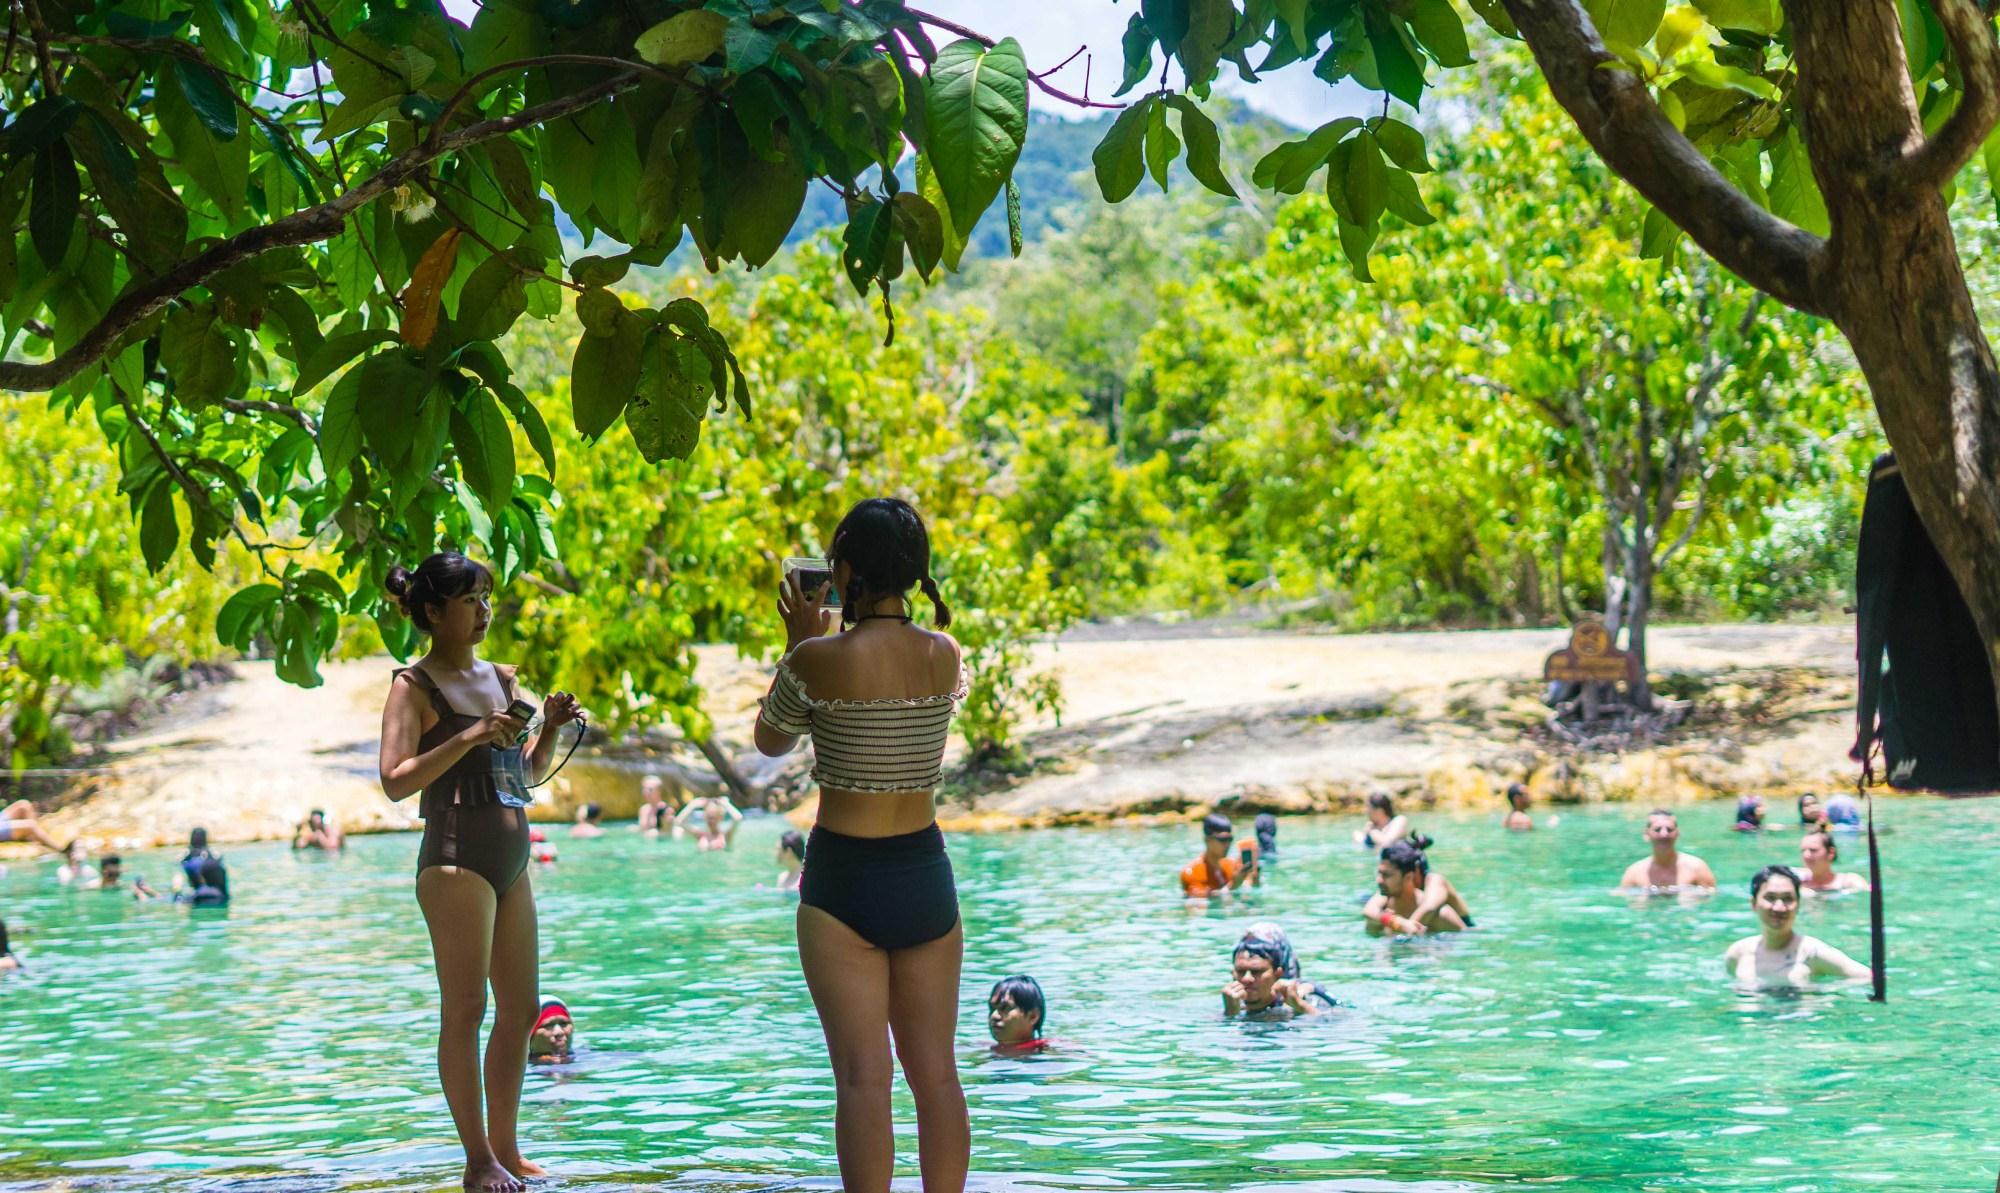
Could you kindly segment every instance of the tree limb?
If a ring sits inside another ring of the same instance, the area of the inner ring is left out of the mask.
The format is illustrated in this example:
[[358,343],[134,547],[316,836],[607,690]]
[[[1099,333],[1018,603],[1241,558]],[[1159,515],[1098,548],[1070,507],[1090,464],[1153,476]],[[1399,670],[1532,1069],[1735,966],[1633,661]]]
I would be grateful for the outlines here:
[[304,412],[295,407],[272,401],[224,399],[220,404],[226,409],[239,413],[267,413],[290,419],[310,435],[317,436],[316,423]]
[[119,296],[102,319],[65,352],[46,362],[0,362],[0,389],[42,392],[62,383],[102,357],[123,334],[193,286],[238,263],[275,248],[316,243],[338,234],[349,214],[412,177],[435,158],[512,131],[568,115],[637,84],[642,76],[635,71],[610,76],[577,92],[513,114],[477,123],[441,138],[434,144],[421,144],[396,157],[358,185],[327,202],[237,234]]
[[1992,21],[1974,0],[1932,0],[1932,9],[1945,30],[1963,84],[1959,104],[1936,133],[1903,155],[1890,170],[1892,180],[1909,188],[1935,190],[1944,186],[1977,153],[2000,119],[2000,45],[1996,45]]
[[1504,0],[1505,7],[1531,48],[1553,94],[1603,160],[1725,267],[1788,305],[1811,314],[1831,315],[1830,296],[1817,292],[1810,270],[1825,241],[1767,212],[1726,179],[1662,113],[1640,78],[1606,50],[1576,0]]

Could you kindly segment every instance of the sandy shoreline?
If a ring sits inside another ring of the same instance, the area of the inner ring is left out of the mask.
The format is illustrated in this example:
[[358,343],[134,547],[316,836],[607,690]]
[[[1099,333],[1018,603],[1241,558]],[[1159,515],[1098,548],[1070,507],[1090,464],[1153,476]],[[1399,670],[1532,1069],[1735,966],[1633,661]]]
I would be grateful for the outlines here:
[[[1565,636],[1556,630],[1430,632],[1392,634],[1095,632],[1038,647],[1034,666],[1054,669],[1064,688],[1063,716],[1030,720],[1021,737],[1035,764],[1029,776],[965,787],[940,810],[948,824],[971,829],[1088,821],[1231,806],[1318,810],[1346,807],[1375,785],[1433,805],[1483,804],[1503,782],[1525,778],[1548,798],[1578,801],[1643,798],[1671,802],[1748,789],[1778,793],[1848,784],[1851,774],[1853,642],[1851,626],[1722,626],[1656,628],[1651,646],[1654,674],[1702,687],[1694,715],[1674,742],[1618,757],[1561,758],[1523,734],[1542,716],[1531,679]],[[278,682],[268,662],[239,664],[237,681],[212,688],[169,722],[117,742],[98,773],[47,823],[59,840],[78,835],[96,847],[134,848],[184,840],[188,827],[203,823],[217,842],[283,838],[308,807],[325,808],[352,832],[413,828],[413,807],[384,799],[373,775],[381,701],[393,662],[384,658],[329,664],[322,688],[301,691]],[[699,651],[699,675],[722,740],[743,751],[768,672],[724,647]]]

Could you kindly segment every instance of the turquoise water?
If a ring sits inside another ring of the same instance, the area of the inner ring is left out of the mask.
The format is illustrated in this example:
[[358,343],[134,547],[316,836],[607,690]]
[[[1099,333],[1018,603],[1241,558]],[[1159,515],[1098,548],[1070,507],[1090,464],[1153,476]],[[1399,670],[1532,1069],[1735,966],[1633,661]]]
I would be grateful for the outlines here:
[[[979,1185],[1125,1189],[1454,1191],[1549,1185],[1588,1190],[1968,1189],[1990,1187],[2000,1156],[1990,1024],[2000,986],[1984,902],[1954,897],[2000,861],[2000,803],[1905,800],[1883,805],[1893,960],[1891,1002],[1877,1007],[1854,989],[1788,996],[1737,994],[1721,976],[1721,950],[1753,928],[1743,884],[1764,860],[1796,860],[1796,834],[1734,835],[1723,803],[1683,811],[1684,844],[1710,861],[1726,886],[1715,899],[1635,899],[1610,893],[1623,865],[1641,855],[1641,808],[1565,812],[1554,831],[1505,835],[1492,816],[1419,816],[1439,842],[1432,856],[1472,902],[1479,932],[1406,943],[1365,937],[1357,912],[1373,862],[1349,842],[1350,821],[1287,819],[1270,885],[1247,899],[1191,908],[1179,898],[1173,874],[1199,847],[1193,826],[1063,830],[952,839],[969,939],[961,1033]],[[411,886],[414,836],[357,838],[344,858],[295,858],[280,845],[228,849],[236,906],[200,914],[57,886],[50,864],[12,864],[0,881],[0,909],[29,968],[0,980],[0,1189],[411,1190],[454,1186],[459,1161],[432,1069],[434,986]],[[585,1049],[577,1065],[528,1075],[522,1136],[567,1189],[833,1187],[832,1090],[815,1019],[796,971],[789,897],[760,889],[781,823],[751,820],[727,857],[627,832],[561,844],[560,865],[537,873],[546,989],[569,999]],[[1231,941],[1257,917],[1287,925],[1307,969],[1354,1009],[1299,1024],[1223,1022],[1217,997]],[[1020,969],[1042,979],[1061,1049],[1039,1060],[996,1060],[984,1053],[983,996],[992,979]],[[1865,898],[1811,902],[1801,928],[1866,956]],[[128,856],[128,867],[163,887],[175,854]],[[913,1133],[899,1145],[914,1189]],[[1842,866],[1866,864],[1857,842]]]

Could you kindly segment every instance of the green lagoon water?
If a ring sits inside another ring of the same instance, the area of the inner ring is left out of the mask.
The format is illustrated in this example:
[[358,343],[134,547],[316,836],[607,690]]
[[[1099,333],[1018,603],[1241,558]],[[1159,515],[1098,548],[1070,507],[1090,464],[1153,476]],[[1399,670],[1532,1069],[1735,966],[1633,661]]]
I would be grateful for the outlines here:
[[[1565,812],[1557,829],[1505,835],[1492,816],[1422,816],[1438,864],[1471,900],[1480,929],[1458,938],[1388,942],[1363,935],[1357,909],[1373,869],[1342,820],[1286,820],[1280,861],[1263,892],[1206,907],[1181,900],[1173,876],[1199,845],[1194,827],[1062,830],[952,839],[969,940],[960,1041],[974,1134],[975,1187],[1438,1192],[1548,1186],[1582,1190],[1990,1189],[2000,1158],[1992,1032],[2000,991],[1990,907],[1954,898],[2000,863],[2000,803],[1902,800],[1882,807],[1890,890],[1892,1001],[1880,1007],[1852,988],[1785,997],[1737,993],[1722,977],[1719,953],[1752,926],[1743,886],[1762,861],[1797,859],[1795,833],[1738,836],[1720,803],[1683,811],[1684,845],[1709,859],[1726,885],[1720,897],[1633,899],[1610,891],[1624,865],[1642,854],[1640,807]],[[357,838],[343,858],[295,858],[280,845],[228,849],[236,906],[202,914],[59,887],[50,864],[12,864],[0,880],[0,909],[29,968],[0,980],[0,1189],[411,1190],[454,1187],[459,1160],[432,1070],[434,986],[411,884],[415,836]],[[522,1134],[565,1190],[834,1188],[831,1080],[792,946],[792,900],[767,889],[778,821],[751,820],[727,857],[615,828],[601,841],[559,841],[560,865],[537,872],[546,990],[565,996],[579,1020],[580,1061],[528,1075]],[[1224,1022],[1217,997],[1232,940],[1259,917],[1287,925],[1306,966],[1352,1009],[1296,1024]],[[1016,970],[1036,974],[1050,994],[1057,1052],[1034,1060],[995,1060],[984,1051],[983,994],[993,979]],[[1865,898],[1813,901],[1801,928],[1865,956]],[[128,868],[163,887],[177,853],[128,856]],[[911,1104],[897,1088],[903,1167],[915,1189]]]

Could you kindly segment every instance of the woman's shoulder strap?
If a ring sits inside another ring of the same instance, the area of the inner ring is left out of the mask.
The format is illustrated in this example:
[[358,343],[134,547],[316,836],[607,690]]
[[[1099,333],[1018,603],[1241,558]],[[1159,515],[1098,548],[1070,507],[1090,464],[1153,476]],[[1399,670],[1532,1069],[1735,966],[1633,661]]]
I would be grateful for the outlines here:
[[516,697],[518,689],[517,679],[518,665],[499,664],[495,662],[494,667],[502,685],[505,699],[511,704]]
[[392,683],[407,677],[419,689],[427,693],[434,711],[440,716],[449,716],[452,712],[447,699],[435,680],[419,666],[412,665],[395,669],[392,673]]

